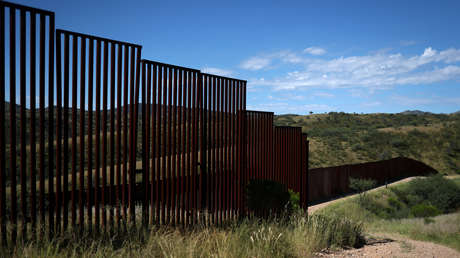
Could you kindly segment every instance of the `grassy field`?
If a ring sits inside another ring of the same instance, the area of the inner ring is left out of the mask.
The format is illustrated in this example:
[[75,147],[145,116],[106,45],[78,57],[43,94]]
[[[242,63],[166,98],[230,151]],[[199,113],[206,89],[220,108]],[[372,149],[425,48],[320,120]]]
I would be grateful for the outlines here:
[[356,114],[331,112],[326,114],[315,114],[303,116],[297,115],[280,115],[275,117],[275,124],[278,125],[302,127],[303,132],[307,132],[310,140],[310,168],[333,166],[381,160],[401,156],[412,158],[426,163],[444,174],[453,174],[460,173],[460,114],[432,114],[428,113],[418,114],[401,113],[397,114]]
[[[397,234],[405,236],[415,240],[428,241],[444,245],[460,251],[460,212],[459,208],[447,213],[429,217],[416,217],[410,214],[410,207],[397,196],[394,192],[403,191],[411,186],[411,182],[399,184],[395,186],[374,191],[368,194],[369,201],[371,205],[360,203],[358,197],[348,198],[330,205],[316,212],[315,214],[331,215],[342,216],[353,221],[358,221],[363,223],[366,230],[366,234],[376,235],[383,234]],[[449,180],[457,185],[460,190],[460,176]],[[385,215],[383,211],[387,212],[392,208],[395,210],[390,217]],[[372,206],[376,206],[381,212],[376,211]],[[457,195],[460,195],[460,191],[457,191]],[[395,205],[400,208],[395,208]]]
[[231,223],[225,226],[217,228],[209,227],[200,227],[184,230],[176,228],[152,228],[148,229],[134,228],[121,232],[102,233],[98,235],[82,235],[67,233],[50,241],[45,238],[37,238],[10,248],[0,248],[0,256],[5,257],[135,257],[306,257],[325,248],[333,248],[359,246],[363,244],[362,225],[342,218],[316,215],[308,217],[303,213],[299,211],[286,220],[245,220]]

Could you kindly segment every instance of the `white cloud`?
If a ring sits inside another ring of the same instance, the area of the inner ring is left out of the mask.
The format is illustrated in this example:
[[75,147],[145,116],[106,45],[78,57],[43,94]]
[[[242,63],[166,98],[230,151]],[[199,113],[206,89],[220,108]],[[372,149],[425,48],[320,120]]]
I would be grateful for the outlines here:
[[223,76],[231,76],[233,73],[233,71],[224,69],[210,67],[201,68],[203,69],[201,70],[205,73],[213,74]]
[[[443,51],[438,51],[428,46],[421,55],[405,56],[399,53],[394,54],[386,53],[376,53],[372,55],[360,56],[339,57],[332,59],[315,59],[303,58],[291,52],[284,52],[284,55],[277,54],[272,56],[271,63],[278,59],[281,64],[287,61],[283,58],[288,55],[296,57],[294,64],[299,65],[283,76],[271,79],[257,80],[250,80],[250,85],[271,86],[277,89],[294,89],[308,87],[335,88],[368,88],[369,90],[384,89],[390,88],[396,85],[419,84],[425,84],[460,78],[460,64],[455,64],[460,62],[460,49],[451,48]],[[251,59],[257,60],[257,56]]]
[[308,48],[307,48],[302,51],[305,53],[307,53],[313,55],[322,55],[326,53],[326,50],[322,48],[313,46]]
[[249,70],[259,70],[267,67],[271,62],[271,58],[265,57],[253,57],[245,61],[241,64],[241,68]]

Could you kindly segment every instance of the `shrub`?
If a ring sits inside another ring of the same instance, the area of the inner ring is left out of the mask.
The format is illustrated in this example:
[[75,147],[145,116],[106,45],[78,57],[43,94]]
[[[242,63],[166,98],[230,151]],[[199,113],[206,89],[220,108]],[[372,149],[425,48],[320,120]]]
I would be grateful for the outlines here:
[[287,209],[290,209],[290,202],[291,196],[287,188],[283,185],[277,182],[268,180],[250,180],[250,181],[246,188],[247,196],[247,200],[248,208],[254,211],[255,215],[259,217],[264,217],[267,213],[281,213]]
[[429,177],[425,178],[421,178],[415,179],[408,184],[408,188],[403,192],[407,195],[410,206],[414,206],[423,202],[433,205],[443,213],[446,213],[454,211],[460,207],[460,187],[458,186],[452,181],[445,178],[440,175],[436,175]]
[[421,204],[417,204],[411,208],[411,214],[416,217],[424,217],[422,218],[429,217],[433,217],[438,215],[441,214],[441,211],[434,206],[432,205]]
[[293,190],[289,189],[288,191],[290,196],[289,201],[289,206],[292,207],[293,210],[297,210],[300,209],[300,193],[294,192]]

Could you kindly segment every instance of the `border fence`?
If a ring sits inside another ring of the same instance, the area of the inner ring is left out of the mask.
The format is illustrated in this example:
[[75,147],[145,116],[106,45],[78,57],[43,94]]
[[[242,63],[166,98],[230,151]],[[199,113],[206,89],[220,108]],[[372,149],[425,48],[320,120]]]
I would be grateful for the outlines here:
[[302,207],[307,208],[307,191],[308,143],[300,128],[273,127],[273,112],[246,111],[246,81],[203,73],[198,70],[142,59],[140,45],[55,28],[55,16],[53,12],[0,1],[0,145],[0,232],[2,245],[35,236],[44,229],[50,237],[69,228],[78,230],[103,231],[121,228],[140,220],[144,224],[187,226],[196,224],[219,225],[227,221],[252,214],[245,205],[245,186],[251,179],[268,179],[277,181],[300,194]]
[[349,187],[349,178],[371,179],[376,181],[377,185],[383,185],[403,178],[415,176],[425,176],[437,173],[435,169],[419,161],[403,157],[393,158],[393,159],[364,163],[340,166],[312,169],[308,171],[309,184],[308,185],[308,203],[315,203],[345,194],[349,193],[352,191]]

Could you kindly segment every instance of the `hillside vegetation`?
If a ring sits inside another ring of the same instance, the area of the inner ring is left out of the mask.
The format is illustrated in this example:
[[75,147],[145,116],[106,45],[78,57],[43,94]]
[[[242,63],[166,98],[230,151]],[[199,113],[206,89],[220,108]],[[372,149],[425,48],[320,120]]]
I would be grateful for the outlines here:
[[333,166],[374,161],[401,156],[412,158],[424,162],[444,174],[453,174],[460,173],[460,114],[436,114],[421,112],[405,112],[397,114],[355,114],[331,112],[326,114],[298,115],[291,114],[275,116],[275,125],[302,127],[302,131],[308,134],[310,141],[310,168]]

